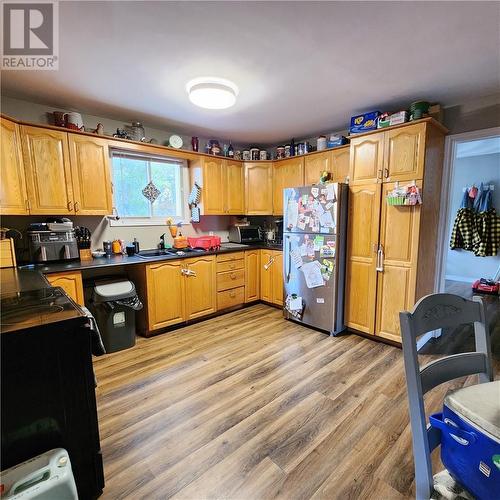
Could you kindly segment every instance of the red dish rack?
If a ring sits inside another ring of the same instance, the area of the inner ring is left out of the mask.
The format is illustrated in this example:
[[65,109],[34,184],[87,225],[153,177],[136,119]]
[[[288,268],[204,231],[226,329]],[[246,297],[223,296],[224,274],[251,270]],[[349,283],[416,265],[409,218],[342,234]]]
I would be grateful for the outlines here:
[[221,245],[221,238],[218,236],[202,236],[198,237],[188,237],[188,243],[191,248],[201,248],[207,250],[218,250]]

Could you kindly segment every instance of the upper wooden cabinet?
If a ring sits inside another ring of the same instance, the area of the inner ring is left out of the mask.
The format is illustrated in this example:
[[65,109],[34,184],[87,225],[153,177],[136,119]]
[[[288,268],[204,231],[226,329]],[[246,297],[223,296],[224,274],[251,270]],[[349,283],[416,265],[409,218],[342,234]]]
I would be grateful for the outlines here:
[[384,143],[384,132],[364,136],[352,138],[350,144],[350,171],[349,176],[351,185],[373,183],[382,178]]
[[20,128],[16,123],[3,119],[0,119],[1,131],[1,155],[0,176],[1,180],[0,187],[0,210],[3,215],[23,215],[29,213],[29,206],[20,140]]
[[104,139],[83,135],[69,134],[69,145],[73,185],[74,203],[73,209],[77,215],[106,215],[112,213],[112,192],[110,175],[108,141]]
[[293,157],[286,160],[275,162],[273,165],[273,215],[279,215],[283,214],[283,190],[288,187],[303,186],[304,184],[304,159],[301,157]]
[[226,160],[225,163],[225,182],[224,186],[225,190],[226,213],[233,215],[241,215],[245,213],[245,177],[243,163]]
[[347,146],[343,146],[333,150],[330,152],[332,175],[332,182],[345,183],[346,179],[349,175],[350,148],[348,144]]
[[28,126],[21,126],[21,132],[23,153],[29,199],[31,204],[30,212],[34,214],[61,215],[74,214],[74,204],[72,182],[67,133],[55,130]]
[[304,160],[304,164],[305,176],[304,184],[307,185],[317,184],[319,181],[321,172],[325,171],[332,172],[331,156],[330,152],[324,151],[326,152],[311,155],[307,155]]
[[202,215],[240,215],[244,214],[244,170],[241,163],[219,158],[201,158],[190,163],[190,171],[193,182],[197,182],[202,189],[200,206]]
[[272,182],[273,174],[273,166],[272,162],[257,162],[255,163],[245,163],[245,213],[249,215],[269,215],[273,213],[273,186]]
[[383,176],[384,182],[409,181],[423,178],[425,151],[425,145],[426,123],[420,123],[414,125],[393,129],[386,132],[385,140],[384,163],[384,169]]

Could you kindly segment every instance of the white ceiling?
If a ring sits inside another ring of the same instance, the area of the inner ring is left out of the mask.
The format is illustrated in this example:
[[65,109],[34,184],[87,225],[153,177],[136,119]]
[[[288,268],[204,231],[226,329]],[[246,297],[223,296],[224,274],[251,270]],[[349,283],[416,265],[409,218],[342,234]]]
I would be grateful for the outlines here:
[[[125,121],[141,119],[148,125],[195,135],[223,136],[240,143],[276,143],[294,137],[311,136],[318,132],[345,129],[352,114],[374,109],[399,109],[414,100],[423,98],[449,105],[477,96],[498,92],[500,70],[499,51],[500,3],[494,2],[60,2],[60,46],[59,71],[3,71],[2,76],[2,94]],[[207,75],[229,78],[240,87],[237,105],[227,110],[217,111],[196,108],[188,100],[184,84],[192,78]]]

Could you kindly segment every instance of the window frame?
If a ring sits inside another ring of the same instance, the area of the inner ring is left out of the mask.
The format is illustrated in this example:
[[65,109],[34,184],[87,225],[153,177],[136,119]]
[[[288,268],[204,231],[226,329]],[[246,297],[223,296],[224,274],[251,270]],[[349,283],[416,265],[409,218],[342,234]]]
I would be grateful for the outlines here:
[[[187,161],[181,158],[138,152],[126,150],[127,149],[112,148],[110,151],[110,166],[112,183],[114,183],[113,168],[113,158],[120,156],[139,159],[145,161],[159,161],[179,165],[180,169],[181,216],[172,217],[174,224],[180,224],[184,225],[189,224],[189,213],[187,200],[189,191],[189,170]],[[117,210],[115,202],[115,190],[113,185],[113,217],[108,219],[110,226],[126,227],[141,226],[165,226],[167,216],[137,217],[121,216]]]

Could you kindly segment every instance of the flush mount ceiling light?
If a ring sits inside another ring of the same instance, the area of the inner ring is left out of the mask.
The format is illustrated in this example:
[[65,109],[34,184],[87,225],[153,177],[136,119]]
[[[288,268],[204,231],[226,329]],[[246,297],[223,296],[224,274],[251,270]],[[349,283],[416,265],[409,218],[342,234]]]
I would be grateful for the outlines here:
[[236,97],[239,92],[238,87],[232,82],[225,79],[213,77],[200,77],[189,81],[186,86],[190,101],[197,106],[208,109],[225,109],[234,105],[236,101]]

